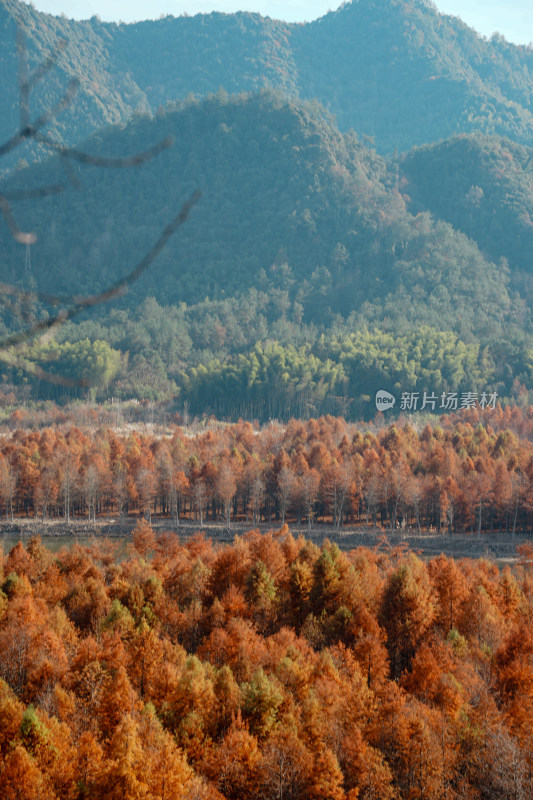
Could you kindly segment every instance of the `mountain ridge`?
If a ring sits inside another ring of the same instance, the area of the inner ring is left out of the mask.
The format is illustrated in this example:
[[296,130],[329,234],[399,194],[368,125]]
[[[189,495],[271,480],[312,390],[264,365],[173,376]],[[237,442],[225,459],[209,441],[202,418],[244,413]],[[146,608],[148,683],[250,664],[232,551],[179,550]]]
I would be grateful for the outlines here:
[[[5,185],[9,193],[25,192],[37,186],[65,183],[65,192],[42,199],[16,201],[15,213],[38,238],[32,249],[32,277],[40,291],[55,293],[59,284],[67,294],[95,293],[103,283],[118,280],[140,254],[148,251],[185,199],[198,188],[203,192],[202,200],[176,239],[172,238],[154,266],[133,289],[138,297],[151,295],[164,302],[198,303],[208,296],[216,300],[262,284],[294,285],[293,299],[304,300],[309,316],[329,306],[345,316],[367,303],[376,304],[375,314],[382,314],[387,293],[428,291],[424,304],[417,304],[404,318],[429,323],[434,312],[430,282],[446,287],[457,309],[473,299],[483,308],[485,324],[492,324],[509,301],[503,278],[506,268],[484,258],[476,242],[457,232],[449,222],[429,217],[430,204],[408,211],[409,197],[398,190],[395,162],[388,162],[350,133],[342,134],[319,105],[299,100],[287,101],[281,93],[265,92],[231,97],[222,92],[206,100],[185,102],[181,108],[100,132],[85,143],[85,150],[98,156],[114,157],[142,152],[155,143],[174,137],[174,146],[139,168],[121,171],[100,169],[91,165],[73,165],[75,185],[67,185],[61,157],[18,172]],[[21,258],[20,245],[7,241],[2,276],[8,282],[25,281],[28,277],[14,266]],[[451,300],[440,311],[454,327]],[[390,300],[390,311],[397,319],[396,302]],[[422,285],[416,276],[421,268],[426,278]],[[483,283],[474,277],[483,269]]]
[[36,90],[36,102],[45,108],[61,92],[67,79],[75,76],[81,83],[74,106],[53,122],[54,133],[65,143],[73,145],[104,124],[125,122],[135,112],[155,114],[161,106],[185,99],[190,93],[201,98],[222,88],[230,93],[268,88],[280,90],[290,97],[316,98],[335,116],[341,129],[372,137],[379,152],[389,153],[472,130],[503,135],[524,144],[533,144],[533,49],[507,43],[502,36],[484,40],[457,18],[440,14],[432,4],[420,1],[354,0],[310,23],[287,23],[247,13],[199,15],[128,24],[103,23],[95,17],[82,23],[43,14],[17,0],[2,0],[0,7],[0,31],[5,89],[0,109],[0,139],[5,139],[17,129],[17,68],[15,22],[26,35],[28,57],[33,66],[46,59],[59,39],[68,39],[65,51],[58,56],[56,67]]
[[[31,114],[53,107],[73,78],[83,75],[75,104],[51,120],[50,135],[97,157],[127,160],[173,139],[174,145],[132,169],[115,169],[35,150],[6,175],[0,187],[22,229],[37,234],[36,243],[23,249],[4,229],[0,278],[24,291],[5,298],[0,328],[5,336],[58,312],[55,303],[40,304],[32,291],[90,296],[123,279],[155,245],[188,196],[199,188],[203,199],[127,294],[23,347],[27,363],[68,379],[75,394],[77,375],[120,397],[180,399],[195,413],[282,415],[289,413],[367,413],[372,392],[389,385],[396,391],[493,391],[519,400],[533,378],[532,306],[533,148],[495,133],[500,129],[529,141],[530,52],[495,38],[486,43],[458,20],[447,20],[426,2],[354,2],[308,25],[288,25],[250,14],[200,16],[127,26],[109,25],[93,19],[76,27],[61,19],[49,24],[17,0],[4,0],[0,6],[0,36],[12,43],[0,52],[5,75],[16,61],[14,15],[26,31],[26,53],[32,71],[48,57],[62,36],[70,39],[31,96]],[[18,129],[17,75],[12,68],[5,95],[11,116],[0,123]],[[21,387],[28,380],[15,352],[8,352],[2,378]],[[65,388],[59,379],[51,388],[30,377],[35,392],[56,398]],[[339,108],[360,115],[359,134],[340,120]],[[328,76],[317,68],[336,52]],[[42,186],[62,189],[31,198]],[[367,68],[366,56],[374,47],[375,61]]]

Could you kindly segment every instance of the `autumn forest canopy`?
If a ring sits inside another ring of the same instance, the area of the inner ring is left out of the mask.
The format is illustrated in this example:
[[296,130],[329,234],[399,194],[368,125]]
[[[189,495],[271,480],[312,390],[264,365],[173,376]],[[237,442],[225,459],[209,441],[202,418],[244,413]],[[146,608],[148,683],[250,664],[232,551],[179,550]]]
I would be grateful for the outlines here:
[[[52,553],[38,536],[0,551],[0,799],[9,800],[522,800],[533,797],[533,183],[533,51],[495,35],[488,41],[426,0],[353,0],[309,24],[294,25],[247,13],[198,15],[125,25],[51,17],[18,0],[0,0],[0,510],[3,530],[53,527],[133,530],[124,551],[103,536]],[[518,556],[502,569],[486,559],[427,558],[391,544],[393,535],[478,541],[497,531]],[[375,548],[339,548],[346,529],[354,540],[381,532]]]
[[286,525],[266,535],[253,530],[229,545],[218,545],[198,534],[183,544],[174,533],[157,537],[145,521],[136,527],[129,557],[117,563],[114,543],[101,539],[88,548],[75,545],[52,556],[37,537],[0,557],[0,790],[3,798],[146,800],[275,800],[366,800],[529,797],[532,789],[532,612],[533,592],[531,544],[523,545],[518,566],[501,570],[484,560],[456,562],[442,555],[425,564],[410,552],[360,548],[345,554],[327,540],[321,548],[302,537],[295,539]]
[[11,418],[12,433],[4,432],[0,440],[0,512],[5,519],[123,521],[129,518],[159,519],[176,529],[182,521],[199,525],[218,523],[230,530],[233,523],[306,525],[309,531],[317,522],[337,531],[347,526],[360,532],[368,530],[457,533],[504,531],[511,536],[530,531],[533,524],[533,417],[530,410],[498,407],[481,412],[475,409],[440,418],[440,424],[417,429],[405,418],[401,424],[366,429],[332,417],[254,427],[247,422],[224,426],[214,421],[206,428],[193,431],[174,426],[172,433],[124,432],[104,426],[95,409],[87,409],[89,426],[76,427],[59,410],[55,426],[32,430],[15,427],[33,421],[19,409]]

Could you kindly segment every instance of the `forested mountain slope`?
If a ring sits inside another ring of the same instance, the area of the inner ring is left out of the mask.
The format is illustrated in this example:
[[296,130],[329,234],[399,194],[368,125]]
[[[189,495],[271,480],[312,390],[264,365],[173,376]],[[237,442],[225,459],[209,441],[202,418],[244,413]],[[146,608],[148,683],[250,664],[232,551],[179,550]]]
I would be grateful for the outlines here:
[[[342,131],[353,127],[359,134],[374,137],[378,151],[391,152],[464,132],[479,131],[504,135],[524,144],[533,144],[533,117],[531,110],[533,55],[530,49],[509,44],[499,36],[486,41],[458,19],[440,14],[432,4],[421,0],[355,0],[309,24],[289,24],[246,13],[198,15],[125,25],[101,23],[96,17],[81,23],[40,13],[18,0],[1,0],[0,9],[2,92],[0,99],[0,140],[7,139],[18,127],[17,89],[18,81],[15,22],[25,34],[30,65],[34,66],[46,59],[58,40],[68,40],[53,69],[35,91],[33,109],[48,107],[73,76],[81,82],[75,102],[53,122],[56,134],[71,145],[106,123],[127,119],[135,111],[152,110],[192,95],[203,96],[222,88],[229,92],[255,91],[262,87],[278,89],[291,96],[317,99],[337,117]],[[26,156],[35,156],[31,147]]]
[[505,257],[510,265],[514,281],[531,301],[530,277],[532,268],[533,240],[533,150],[516,144],[507,139],[475,135],[462,136],[409,151],[401,163],[402,174],[405,179],[401,190],[411,198],[408,205],[413,213],[429,210],[434,216],[445,220],[475,240],[488,257],[494,260]]
[[[531,381],[533,365],[527,265],[513,239],[505,240],[491,261],[490,239],[482,222],[467,235],[436,216],[435,196],[422,197],[425,184],[414,166],[426,150],[388,162],[351,133],[342,135],[319,105],[264,91],[253,95],[217,95],[101,132],[82,145],[86,152],[105,157],[131,156],[173,136],[174,144],[151,160],[126,170],[99,167],[57,158],[18,171],[3,183],[20,226],[37,234],[37,242],[25,249],[4,231],[0,278],[23,289],[77,295],[99,292],[127,275],[150,249],[193,191],[203,194],[187,220],[125,295],[95,309],[89,319],[54,330],[54,341],[33,345],[24,355],[52,373],[87,381],[100,392],[123,397],[178,398],[197,414],[209,411],[226,416],[286,417],[296,413],[372,414],[373,394],[385,385],[397,391],[493,391],[516,398]],[[506,147],[517,154],[516,181],[499,184],[499,169],[485,170],[483,178],[467,178],[496,198],[518,231],[528,213],[528,150],[502,139],[465,139],[502,154]],[[33,294],[4,305],[4,334],[55,312],[57,308],[36,303]],[[30,189],[62,185],[65,191],[32,199],[19,199]],[[21,370],[4,368],[4,381],[20,384],[27,380]],[[34,381],[36,392],[57,398],[57,388]]]
[[[294,26],[249,14],[195,16],[129,25],[106,25],[95,18],[82,24],[44,15],[15,0],[0,4],[2,83],[0,135],[5,142],[20,126],[16,26],[26,35],[21,51],[34,72],[62,42],[48,69],[31,82],[30,122],[59,101],[75,78],[80,83],[75,98],[41,128],[57,142],[66,141],[99,158],[136,156],[172,138],[173,146],[135,168],[114,169],[81,162],[75,153],[43,159],[46,149],[29,134],[27,146],[2,149],[2,191],[21,230],[35,232],[38,241],[24,248],[12,238],[2,218],[0,279],[20,288],[78,297],[98,292],[125,277],[148,254],[189,196],[199,189],[202,200],[125,295],[18,351],[4,350],[2,382],[29,386],[38,397],[90,391],[95,395],[172,400],[198,413],[265,418],[322,413],[373,414],[373,393],[385,386],[397,391],[491,391],[522,402],[533,377],[533,342],[530,329],[532,244],[531,49],[512,46],[496,36],[488,43],[456,19],[443,16],[429,3],[356,0],[312,23]],[[43,304],[33,293],[3,296],[1,332],[8,336],[57,313],[57,303]],[[31,364],[58,378],[54,384],[36,380]],[[41,163],[6,171],[20,157],[35,160]]]
[[[59,141],[73,145],[104,125],[129,119],[134,110],[149,111],[149,106],[143,93],[126,73],[114,72],[110,67],[111,32],[100,29],[93,22],[77,22],[40,13],[26,3],[15,0],[0,0],[0,64],[1,70],[0,107],[0,142],[6,141],[20,129],[19,84],[21,73],[17,50],[17,28],[23,35],[23,51],[30,74],[51,57],[55,63],[32,88],[29,106],[31,121],[52,109],[67,92],[70,81],[78,81],[78,87],[74,100],[58,113],[52,114],[45,130]],[[29,159],[46,156],[50,152],[32,139],[1,159],[0,171],[20,159]]]
[[[427,214],[412,215],[396,186],[395,169],[351,134],[343,136],[324,116],[320,108],[267,93],[229,98],[222,93],[204,102],[186,104],[183,108],[97,135],[84,148],[93,154],[115,156],[139,152],[170,135],[175,139],[173,147],[136,169],[108,170],[88,165],[72,165],[79,187],[68,186],[62,194],[15,203],[17,216],[39,237],[31,252],[31,270],[20,270],[26,253],[15,241],[5,241],[9,256],[1,266],[3,279],[25,285],[30,281],[44,292],[91,293],[122,277],[152,245],[192,191],[199,188],[204,195],[181,231],[171,239],[151,269],[132,288],[134,301],[150,295],[166,303],[192,302],[235,296],[247,289],[287,291],[289,300],[299,302],[304,320],[313,321],[319,314],[322,321],[360,309],[371,322],[389,319],[397,326],[434,322],[435,314],[447,329],[480,335],[509,320],[508,270],[484,258],[477,246],[447,223],[432,220]],[[19,173],[6,185],[9,192],[66,182],[62,160],[57,158]]]
[[300,30],[293,37],[300,73],[300,93],[306,97],[316,97],[335,113],[342,129],[352,127],[358,132],[374,137],[378,150],[392,152],[396,147],[402,150],[458,133],[476,130],[507,135],[519,142],[532,143],[531,93],[533,86],[533,53],[528,49],[513,46],[500,37],[485,41],[459,19],[440,14],[432,3],[425,0],[354,0]]

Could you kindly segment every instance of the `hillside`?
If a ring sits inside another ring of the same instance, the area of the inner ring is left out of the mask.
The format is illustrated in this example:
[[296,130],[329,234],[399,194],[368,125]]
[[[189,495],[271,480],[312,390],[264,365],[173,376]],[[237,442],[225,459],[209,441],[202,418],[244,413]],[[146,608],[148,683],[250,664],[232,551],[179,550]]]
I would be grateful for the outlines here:
[[[516,286],[523,281],[522,262],[514,262],[510,247],[491,261],[485,235],[478,242],[423,208],[412,208],[406,162],[386,161],[351,133],[342,135],[319,104],[287,99],[273,92],[229,97],[222,91],[214,96],[104,131],[85,142],[83,150],[99,157],[123,157],[141,152],[172,136],[175,144],[138,167],[121,170],[101,167],[58,158],[16,172],[4,185],[19,224],[39,237],[28,251],[6,235],[0,279],[42,292],[80,295],[98,292],[125,277],[152,247],[190,194],[199,188],[203,195],[187,220],[125,295],[54,332],[54,339],[28,349],[25,357],[71,382],[60,387],[33,381],[38,397],[80,392],[80,378],[98,388],[99,395],[173,400],[197,413],[264,418],[316,413],[373,414],[373,393],[387,385],[396,391],[493,391],[516,399],[532,379],[533,355],[528,306]],[[54,305],[39,305],[31,295],[4,305],[4,333],[58,312]],[[35,199],[16,199],[33,188],[62,184],[64,191]],[[4,369],[4,381],[22,385],[27,378],[24,367]],[[527,211],[527,199],[512,206],[516,226]],[[493,171],[494,194],[509,194]],[[493,139],[491,147],[502,149],[502,140]],[[527,158],[528,150],[515,146]]]
[[428,210],[436,217],[445,220],[474,240],[491,260],[497,260],[504,257],[510,265],[514,284],[527,299],[529,306],[533,300],[531,289],[531,256],[533,252],[533,150],[499,137],[476,135],[462,136],[412,150],[401,162],[401,171],[405,181],[401,189],[411,198],[408,205],[413,214]]
[[[200,15],[124,25],[102,23],[96,17],[81,23],[40,13],[18,0],[2,0],[0,7],[0,32],[3,84],[0,102],[0,140],[8,139],[18,127],[17,89],[18,81],[15,22],[25,34],[30,65],[34,66],[46,59],[59,39],[68,41],[54,68],[34,90],[32,110],[49,108],[73,77],[80,82],[77,98],[54,122],[54,132],[62,141],[73,144],[108,122],[126,121],[136,111],[156,113],[158,108],[193,95],[203,97],[222,88],[230,93],[272,88],[291,96],[319,100],[337,119],[342,131],[354,128],[358,134],[373,137],[378,151],[389,152],[471,131],[502,135],[524,144],[533,144],[533,117],[531,110],[533,55],[529,49],[509,44],[499,36],[486,41],[458,19],[442,15],[425,0],[355,0],[309,24],[287,24],[249,13]],[[34,146],[4,162],[4,167],[22,157],[34,158]]]
[[532,143],[531,93],[533,86],[533,53],[525,48],[513,46],[498,36],[487,42],[457,18],[440,14],[432,3],[425,0],[354,0],[299,30],[294,39],[300,73],[300,93],[306,97],[316,97],[336,115],[343,130],[353,127],[357,132],[373,137],[378,150],[391,153],[394,149],[405,150],[416,144],[430,142],[462,132],[479,131],[502,134],[523,143]]
[[[533,376],[532,304],[532,138],[530,134],[530,50],[509,45],[498,36],[487,43],[459,21],[439,14],[430,3],[353,2],[308,25],[289,25],[249,14],[195,16],[129,25],[105,25],[96,18],[81,24],[40,14],[16,0],[4,0],[0,10],[6,113],[0,120],[7,138],[19,124],[15,18],[24,32],[30,73],[64,40],[43,79],[31,80],[30,120],[55,104],[78,78],[76,99],[41,127],[56,141],[78,142],[77,151],[45,159],[46,148],[29,135],[27,145],[1,151],[4,170],[18,157],[41,161],[5,172],[0,188],[13,214],[2,217],[0,279],[31,293],[3,296],[2,381],[16,393],[59,400],[65,395],[165,400],[192,413],[268,418],[327,413],[372,417],[375,391],[491,392],[524,404]],[[69,298],[96,294],[124,279],[152,249],[194,191],[202,193],[181,229],[166,239],[125,292],[29,345],[8,336],[52,319]],[[116,169],[119,162],[172,141],[173,145],[134,168]],[[7,231],[14,221],[38,239],[24,248]],[[31,292],[62,296],[45,303]]]
[[[396,324],[431,323],[437,314],[447,328],[480,334],[505,320],[509,304],[506,270],[483,257],[476,245],[445,222],[433,221],[425,214],[411,215],[386,162],[351,134],[343,136],[316,105],[285,101],[281,95],[266,94],[228,98],[224,93],[204,102],[187,104],[181,109],[104,132],[88,141],[83,149],[100,156],[130,155],[172,135],[175,146],[135,169],[115,170],[74,163],[77,188],[67,184],[61,158],[19,173],[5,186],[9,192],[62,183],[66,191],[49,197],[16,202],[16,213],[39,238],[31,251],[31,273],[20,273],[24,253],[14,241],[5,243],[9,253],[2,270],[3,279],[24,285],[30,278],[41,292],[92,293],[122,277],[151,246],[191,192],[200,188],[203,198],[180,233],[171,239],[153,267],[134,285],[128,304],[150,295],[165,303],[191,303],[234,296],[249,288],[289,290],[289,298],[301,303],[303,316],[310,322],[319,313],[323,320],[364,308],[371,321],[391,317]],[[456,314],[462,309],[465,321],[457,327]],[[475,323],[470,312],[473,303],[478,308]]]
[[[73,145],[104,125],[127,120],[135,110],[149,111],[149,106],[143,94],[126,73],[114,73],[110,68],[111,31],[98,30],[92,22],[77,22],[40,13],[30,6],[17,0],[0,0],[0,59],[2,82],[0,97],[0,141],[8,140],[20,128],[19,87],[19,63],[17,53],[17,26],[24,37],[24,51],[30,74],[54,55],[54,65],[33,87],[30,97],[29,108],[32,121],[54,107],[67,91],[70,81],[77,81],[78,87],[74,100],[59,113],[52,115],[46,131],[59,141]],[[21,159],[30,160],[48,155],[49,151],[31,141],[23,144],[2,159],[1,170]]]

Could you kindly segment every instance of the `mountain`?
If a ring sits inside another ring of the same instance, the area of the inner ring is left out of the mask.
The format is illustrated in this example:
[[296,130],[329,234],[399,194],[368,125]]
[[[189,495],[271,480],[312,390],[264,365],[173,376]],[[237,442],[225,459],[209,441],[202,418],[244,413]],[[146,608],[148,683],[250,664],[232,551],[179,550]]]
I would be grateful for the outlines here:
[[[21,128],[19,81],[23,74],[20,69],[17,45],[17,30],[22,34],[21,48],[30,76],[52,57],[53,65],[34,83],[29,99],[30,120],[34,120],[53,109],[68,92],[70,82],[75,80],[78,84],[74,99],[58,112],[51,115],[43,131],[64,144],[73,145],[104,125],[127,120],[135,110],[149,112],[149,105],[143,93],[125,73],[115,73],[111,70],[110,51],[112,32],[101,29],[95,22],[77,22],[40,13],[30,6],[17,0],[0,0],[0,65],[2,80],[0,99],[0,142],[8,141]],[[49,155],[49,149],[30,139],[2,158],[1,168],[4,169],[21,159],[28,160]]]
[[[483,256],[476,244],[446,222],[431,219],[427,213],[412,214],[397,187],[396,167],[360,142],[353,133],[342,134],[319,106],[265,91],[257,95],[229,97],[222,92],[211,99],[187,103],[179,110],[161,114],[155,119],[143,118],[94,136],[84,144],[84,151],[100,157],[130,156],[172,136],[174,145],[140,167],[121,170],[73,163],[67,173],[60,157],[18,172],[4,185],[19,223],[36,234],[29,267],[27,251],[12,240],[6,241],[0,273],[4,280],[24,286],[29,282],[46,293],[91,294],[124,277],[144,253],[148,252],[184,202],[197,188],[203,196],[178,234],[172,237],[151,268],[132,287],[127,306],[151,295],[163,303],[193,303],[236,296],[248,289],[285,291],[302,306],[303,319],[326,321],[358,310],[369,320],[398,328],[432,322],[436,315],[448,329],[480,335],[509,317],[508,269]],[[65,191],[36,199],[15,199],[40,186],[63,186]]]
[[361,134],[372,136],[379,151],[407,150],[414,145],[434,141],[461,132],[479,131],[504,134],[517,141],[532,144],[533,51],[509,44],[501,36],[486,41],[457,18],[440,14],[432,3],[424,0],[355,0],[300,30],[295,40],[296,61],[299,67],[301,94],[305,97],[316,97],[336,115],[342,130],[352,127]]
[[[195,16],[129,25],[105,25],[95,18],[81,24],[40,14],[15,0],[0,3],[0,58],[4,78],[0,104],[2,196],[0,279],[21,290],[2,293],[1,382],[44,399],[85,394],[88,381],[93,395],[173,401],[175,410],[262,418],[329,413],[374,416],[373,394],[380,389],[441,397],[450,392],[493,392],[524,404],[533,378],[532,191],[531,52],[494,37],[487,43],[458,20],[440,15],[430,3],[356,0],[308,25],[289,25],[249,14]],[[129,289],[39,337],[12,339],[14,331],[34,330],[81,297],[98,294],[122,280]],[[29,117],[19,109],[20,53],[29,60]],[[178,231],[168,228],[188,198],[202,193]],[[37,238],[24,248],[8,233],[16,225]],[[15,20],[26,36],[17,49]],[[50,142],[66,142],[76,148],[65,151]],[[22,141],[9,139],[23,125]],[[61,110],[38,118],[59,103]],[[37,131],[25,126],[37,117]]]
[[[493,391],[519,401],[533,379],[533,343],[522,268],[509,239],[491,258],[485,221],[463,231],[436,214],[443,179],[449,162],[436,156],[457,145],[455,140],[415,150],[402,159],[387,160],[350,132],[342,134],[321,106],[264,90],[252,95],[219,93],[205,100],[190,100],[153,118],[138,115],[129,125],[109,127],[88,139],[77,152],[91,154],[95,163],[57,157],[17,170],[2,184],[18,226],[37,235],[36,243],[24,248],[5,233],[0,278],[25,290],[76,296],[102,292],[138,268],[187,199],[198,189],[202,194],[186,220],[123,295],[50,332],[44,339],[9,351],[2,381],[22,386],[29,380],[35,396],[57,398],[83,391],[76,378],[93,382],[101,396],[167,399],[194,413],[265,418],[328,413],[371,417],[376,411],[371,399],[378,389],[435,393]],[[529,149],[499,138],[477,136],[459,140],[479,152],[479,169],[473,156],[464,156],[465,185],[479,187],[471,196],[499,198],[491,213],[495,219],[508,202],[507,224],[518,230],[528,212]],[[24,293],[4,298],[3,333],[27,328],[57,313],[57,304]],[[173,137],[173,145],[136,167],[98,166],[98,159],[127,159]],[[453,194],[462,199],[458,176],[446,184],[451,220]],[[513,181],[502,169],[513,153]],[[44,372],[57,377],[55,384],[38,378]]]
[[457,136],[442,142],[413,149],[401,160],[402,190],[409,198],[408,205],[413,214],[428,210],[437,218],[445,220],[474,240],[490,260],[497,261],[504,257],[510,266],[514,284],[527,299],[529,305],[533,305],[532,278],[533,228],[533,150],[502,138],[474,134]]
[[[149,113],[193,95],[201,98],[222,89],[231,94],[273,88],[293,98],[316,99],[335,116],[342,131],[352,128],[361,136],[371,136],[379,153],[387,153],[473,131],[506,136],[524,145],[533,145],[533,51],[507,43],[501,36],[486,41],[458,19],[440,14],[431,3],[420,0],[355,0],[309,24],[288,24],[248,13],[199,15],[124,25],[102,23],[96,18],[81,23],[40,13],[18,0],[2,0],[0,7],[0,59],[3,77],[0,104],[0,140],[6,140],[19,128],[16,26],[25,33],[28,59],[32,68],[45,60],[59,40],[67,41],[53,69],[36,85],[32,97],[32,111],[51,107],[73,77],[80,82],[75,101],[52,120],[52,131],[63,143],[74,144],[105,124],[127,120],[134,112]],[[27,150],[20,148],[3,161],[4,168],[20,158],[35,158],[35,142]]]

